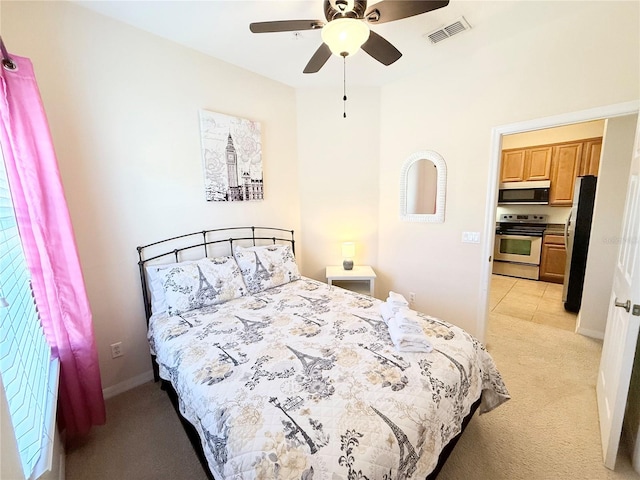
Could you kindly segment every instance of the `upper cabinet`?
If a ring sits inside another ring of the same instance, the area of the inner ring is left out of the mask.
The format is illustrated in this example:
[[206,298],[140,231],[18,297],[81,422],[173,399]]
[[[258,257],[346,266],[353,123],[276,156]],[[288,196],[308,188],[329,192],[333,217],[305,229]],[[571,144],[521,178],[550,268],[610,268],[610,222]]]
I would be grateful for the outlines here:
[[551,179],[551,184],[549,196],[549,205],[554,206],[572,206],[573,194],[576,176],[577,176],[581,160],[583,147],[582,142],[577,142],[558,145],[553,147],[553,153]]
[[572,206],[575,181],[576,176],[592,175],[597,176],[598,172],[602,143],[602,137],[567,142],[522,148],[503,150],[502,154],[501,175],[500,182],[512,182],[542,180],[550,180],[549,206]]
[[502,152],[501,177],[501,182],[524,181],[525,159],[526,149],[520,149],[516,150],[506,150]]
[[583,143],[583,153],[578,175],[579,176],[591,175],[598,176],[599,165],[600,161],[602,145],[602,138],[589,139]]
[[547,146],[534,147],[519,149],[503,150],[502,155],[501,182],[531,181],[534,180],[549,180],[551,166],[552,148]]
[[536,147],[529,149],[528,155],[529,155],[528,167],[529,167],[527,180],[549,180],[550,178],[551,163],[552,157],[552,147],[542,146],[544,147]]

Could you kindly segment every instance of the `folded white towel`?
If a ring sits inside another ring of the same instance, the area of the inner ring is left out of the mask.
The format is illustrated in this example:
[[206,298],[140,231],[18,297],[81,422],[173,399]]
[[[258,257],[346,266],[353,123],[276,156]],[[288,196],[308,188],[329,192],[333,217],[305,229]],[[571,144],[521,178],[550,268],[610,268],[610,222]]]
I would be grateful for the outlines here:
[[[431,352],[433,348],[432,344],[425,334],[421,331],[420,333],[408,333],[401,328],[396,317],[395,317],[388,322],[388,331],[396,349],[403,352]],[[404,325],[411,326],[408,323]]]
[[380,304],[379,311],[385,323],[388,324],[389,320],[393,318],[400,307],[395,306],[390,303],[385,302]]
[[410,304],[409,303],[404,296],[398,293],[391,291],[389,293],[389,297],[387,298],[387,302],[400,306],[407,306]]
[[423,334],[422,328],[420,324],[416,319],[410,318],[410,310],[406,309],[399,309],[394,316],[394,321],[395,327],[399,330],[404,333],[417,334]]

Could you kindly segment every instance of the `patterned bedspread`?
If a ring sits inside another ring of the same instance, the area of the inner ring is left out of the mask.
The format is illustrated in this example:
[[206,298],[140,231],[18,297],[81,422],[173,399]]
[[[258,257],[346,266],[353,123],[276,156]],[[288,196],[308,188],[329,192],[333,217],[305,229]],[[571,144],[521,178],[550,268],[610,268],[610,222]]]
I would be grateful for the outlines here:
[[441,449],[456,435],[472,404],[482,395],[480,413],[487,412],[510,398],[492,359],[481,343],[463,330],[441,320],[421,314],[424,332],[429,336],[435,349],[429,353],[402,353],[395,350],[378,310],[380,300],[304,278],[254,295],[170,317],[165,314],[152,316],[148,333],[152,352],[156,354],[162,378],[171,381],[179,396],[182,414],[198,429],[211,471],[217,479],[424,479],[436,466]]

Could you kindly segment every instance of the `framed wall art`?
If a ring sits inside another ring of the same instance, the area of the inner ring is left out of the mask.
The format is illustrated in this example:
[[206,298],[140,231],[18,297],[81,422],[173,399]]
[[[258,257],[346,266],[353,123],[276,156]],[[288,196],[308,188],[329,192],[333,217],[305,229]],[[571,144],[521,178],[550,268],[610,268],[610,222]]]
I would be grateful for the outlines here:
[[205,197],[207,201],[243,201],[262,200],[264,196],[263,174],[261,154],[261,134],[260,123],[245,119],[200,109],[199,115],[200,119],[201,147],[203,162],[205,186]]

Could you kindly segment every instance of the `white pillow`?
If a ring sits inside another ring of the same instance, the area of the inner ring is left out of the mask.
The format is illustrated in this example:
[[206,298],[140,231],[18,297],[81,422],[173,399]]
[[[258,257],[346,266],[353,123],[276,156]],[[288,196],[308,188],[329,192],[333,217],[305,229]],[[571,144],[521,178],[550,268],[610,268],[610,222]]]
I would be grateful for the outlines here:
[[164,272],[169,268],[194,263],[196,260],[177,263],[154,265],[150,265],[145,267],[147,278],[147,283],[150,295],[151,311],[154,314],[165,312],[167,308],[166,300],[163,285]]
[[238,265],[232,255],[227,257],[205,258],[193,263],[172,267],[164,271],[162,284],[164,289],[168,315],[175,315],[238,298],[247,294],[247,289],[245,285]]
[[264,246],[246,247],[235,246],[234,254],[248,290],[252,294],[299,279],[300,276],[291,247],[288,243]]

